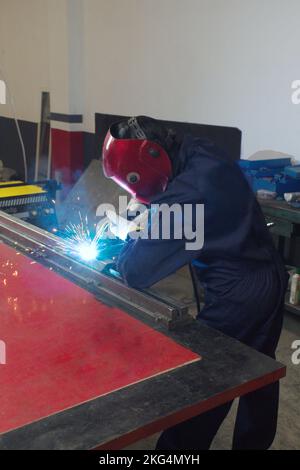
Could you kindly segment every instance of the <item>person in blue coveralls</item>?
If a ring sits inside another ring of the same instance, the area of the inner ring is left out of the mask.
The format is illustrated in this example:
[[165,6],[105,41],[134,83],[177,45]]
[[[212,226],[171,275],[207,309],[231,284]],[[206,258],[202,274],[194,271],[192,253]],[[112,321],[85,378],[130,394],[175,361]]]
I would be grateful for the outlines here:
[[[230,159],[210,141],[189,136],[179,139],[174,132],[155,119],[140,115],[114,124],[107,133],[103,148],[103,168],[105,175],[113,180],[137,199],[145,204],[190,205],[194,208],[200,204],[204,205],[204,242],[196,249],[187,249],[185,237],[138,238],[129,240],[118,256],[117,269],[127,284],[135,288],[147,288],[185,265],[192,264],[197,279],[205,289],[205,307],[198,313],[197,320],[238,340],[274,359],[282,327],[284,297],[288,277],[284,266],[275,248],[256,198],[238,164]],[[268,449],[272,443],[276,432],[279,394],[279,384],[275,383],[240,398],[233,436],[233,449]],[[213,439],[233,403],[228,403],[164,431],[157,442],[157,450],[209,449]]]

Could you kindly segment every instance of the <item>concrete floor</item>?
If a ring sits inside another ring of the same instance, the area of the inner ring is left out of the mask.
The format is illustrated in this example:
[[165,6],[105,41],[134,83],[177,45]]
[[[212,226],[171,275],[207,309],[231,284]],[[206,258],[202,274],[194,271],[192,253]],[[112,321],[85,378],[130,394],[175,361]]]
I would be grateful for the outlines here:
[[[281,395],[277,435],[271,449],[278,450],[300,450],[300,365],[297,366],[292,364],[291,359],[292,352],[291,345],[294,340],[300,340],[300,317],[286,313],[285,317],[284,326],[277,352],[277,359],[287,366],[287,377],[281,381]],[[221,427],[213,443],[212,449],[217,450],[221,450],[230,449],[235,415],[236,409],[235,405]],[[155,448],[155,444],[158,436],[154,435],[127,448],[134,449],[151,450]]]

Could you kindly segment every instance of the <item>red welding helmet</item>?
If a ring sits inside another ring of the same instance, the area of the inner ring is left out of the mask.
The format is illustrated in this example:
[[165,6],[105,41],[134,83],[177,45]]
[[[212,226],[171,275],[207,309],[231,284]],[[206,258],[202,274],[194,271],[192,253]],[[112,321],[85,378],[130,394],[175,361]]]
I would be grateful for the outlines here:
[[164,148],[158,143],[148,139],[144,131],[138,122],[137,118],[130,118],[123,127],[122,123],[116,123],[110,128],[106,136],[103,147],[103,169],[105,176],[111,178],[120,186],[126,190],[141,202],[149,203],[152,197],[161,192],[165,191],[169,180],[172,174],[172,168],[170,158]]

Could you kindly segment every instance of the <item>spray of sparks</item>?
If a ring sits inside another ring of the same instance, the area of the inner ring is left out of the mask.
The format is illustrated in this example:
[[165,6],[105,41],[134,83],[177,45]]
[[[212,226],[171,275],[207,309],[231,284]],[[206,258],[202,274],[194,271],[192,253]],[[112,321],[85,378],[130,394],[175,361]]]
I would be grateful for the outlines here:
[[87,215],[84,219],[79,211],[79,224],[72,223],[68,224],[65,229],[64,238],[58,244],[60,249],[62,249],[65,253],[69,255],[78,257],[85,261],[92,261],[98,258],[99,254],[99,241],[103,233],[97,233],[93,236],[90,230]]
[[109,222],[102,224],[101,228],[95,230],[95,234],[92,234],[90,230],[87,216],[83,217],[79,211],[79,224],[71,223],[67,225],[63,234],[61,234],[61,239],[58,243],[58,248],[69,256],[79,258],[84,261],[93,261],[97,259],[115,259],[124,245],[124,242],[118,238],[112,239],[106,236],[106,233],[110,226]]

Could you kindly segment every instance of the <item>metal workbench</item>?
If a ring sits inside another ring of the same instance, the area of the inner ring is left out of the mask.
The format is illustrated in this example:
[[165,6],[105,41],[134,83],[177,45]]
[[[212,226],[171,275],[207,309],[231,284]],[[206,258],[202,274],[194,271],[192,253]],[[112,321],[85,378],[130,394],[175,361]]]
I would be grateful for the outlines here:
[[[259,200],[261,207],[266,219],[266,221],[275,224],[270,229],[271,233],[277,237],[277,248],[287,265],[299,267],[300,265],[300,209],[292,207],[286,201],[268,200]],[[287,301],[289,296],[288,293],[285,305],[286,310],[298,315],[300,315],[300,306],[294,306]]]

